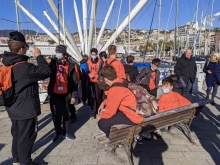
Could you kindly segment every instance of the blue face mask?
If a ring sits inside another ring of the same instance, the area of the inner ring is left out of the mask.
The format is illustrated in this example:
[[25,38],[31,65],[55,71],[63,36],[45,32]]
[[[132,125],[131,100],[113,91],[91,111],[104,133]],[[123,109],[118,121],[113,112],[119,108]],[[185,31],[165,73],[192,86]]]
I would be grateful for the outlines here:
[[165,94],[169,93],[171,91],[168,89],[162,89],[162,92]]
[[154,71],[155,71],[155,69],[151,67],[151,70]]
[[56,54],[56,58],[59,60],[60,60],[64,57],[63,56],[60,52],[60,54]]
[[92,60],[96,60],[97,58],[97,56],[91,56]]

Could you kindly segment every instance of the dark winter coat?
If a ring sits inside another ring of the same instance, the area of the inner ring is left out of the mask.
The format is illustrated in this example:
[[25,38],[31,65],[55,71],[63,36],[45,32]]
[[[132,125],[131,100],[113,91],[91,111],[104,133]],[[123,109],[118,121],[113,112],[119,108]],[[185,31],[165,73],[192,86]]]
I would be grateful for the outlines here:
[[195,81],[197,70],[197,66],[194,58],[189,58],[191,59],[186,58],[184,54],[182,57],[178,59],[174,68],[174,73],[184,80],[186,82],[188,82],[190,79],[192,82],[196,82]]
[[[152,67],[146,67],[144,68],[143,68],[139,74],[136,79],[136,83],[139,84],[149,85],[150,83],[150,79],[152,71],[153,72],[151,68]],[[160,77],[160,71],[158,70],[154,71],[156,72],[156,77],[155,84],[157,88],[159,83]],[[144,78],[145,77],[147,78]]]
[[130,78],[130,82],[134,82],[133,83],[136,81],[136,77],[137,77],[139,73],[137,67],[132,65],[125,64],[124,66],[125,72],[126,73],[128,74]]
[[187,89],[186,87],[185,89],[180,81],[174,81],[173,86],[172,92],[173,91],[179,93],[180,95],[184,97],[190,101],[191,101],[191,96],[188,90]]
[[[215,76],[215,71],[216,71],[218,67],[218,63],[216,62],[210,62],[207,66],[207,63],[205,63],[203,70],[204,73],[206,73],[206,81],[207,87],[212,87],[216,84],[214,83],[217,83],[217,80]],[[210,74],[206,71],[211,70],[212,73]]]
[[[75,65],[73,61],[69,60],[68,75],[68,94],[67,94],[69,98],[74,98],[78,97],[78,82],[74,66]],[[50,79],[50,81],[48,87],[48,94],[52,97],[53,95],[53,91],[56,80],[57,68],[57,58],[53,58],[51,59],[50,68],[52,72]]]
[[[51,71],[47,62],[42,55],[41,55],[36,58],[37,62],[37,66],[31,63],[25,62],[26,63],[21,63],[14,66],[12,70],[13,74],[13,84],[15,89],[15,93],[18,94],[18,97],[14,104],[13,103],[10,107],[6,107],[8,114],[11,119],[17,120],[21,120],[30,119],[35,117],[41,114],[40,102],[39,95],[38,82],[39,80],[43,80],[47,78],[51,75]],[[3,64],[7,66],[15,64],[15,63],[28,60],[28,56],[24,55],[15,54],[11,52],[5,52],[3,56]]]

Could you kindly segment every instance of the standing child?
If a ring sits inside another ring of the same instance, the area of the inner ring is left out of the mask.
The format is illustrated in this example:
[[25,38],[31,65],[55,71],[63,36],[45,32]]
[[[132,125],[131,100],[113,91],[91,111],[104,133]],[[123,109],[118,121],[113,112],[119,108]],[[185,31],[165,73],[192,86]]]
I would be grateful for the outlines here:
[[213,100],[211,104],[214,106],[215,106],[214,97],[216,96],[218,87],[217,80],[214,73],[215,73],[216,70],[218,65],[219,54],[217,52],[213,52],[211,56],[207,63],[204,65],[203,72],[206,73],[206,77],[207,91],[206,90],[207,94],[206,99],[209,99],[209,95],[213,87],[213,90],[211,99]]
[[149,85],[150,90],[149,93],[155,97],[157,97],[157,91],[160,78],[160,70],[159,72],[158,67],[160,64],[160,59],[156,58],[152,60],[151,66],[143,68],[139,75],[137,76],[136,81],[137,84]]

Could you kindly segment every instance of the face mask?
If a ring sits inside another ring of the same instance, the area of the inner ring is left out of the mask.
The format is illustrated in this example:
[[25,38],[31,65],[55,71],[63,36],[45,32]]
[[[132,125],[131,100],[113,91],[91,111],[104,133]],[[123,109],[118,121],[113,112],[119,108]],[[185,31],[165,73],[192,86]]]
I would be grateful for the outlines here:
[[56,58],[59,60],[61,60],[63,57],[63,55],[61,54],[56,54]]
[[169,93],[171,91],[168,89],[162,89],[162,92],[165,94]]
[[91,56],[92,60],[96,60],[97,58],[97,56]]

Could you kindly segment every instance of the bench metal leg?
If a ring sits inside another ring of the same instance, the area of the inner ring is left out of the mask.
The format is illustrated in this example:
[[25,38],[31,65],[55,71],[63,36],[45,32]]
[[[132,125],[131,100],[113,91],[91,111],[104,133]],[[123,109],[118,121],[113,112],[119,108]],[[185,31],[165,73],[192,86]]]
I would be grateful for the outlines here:
[[176,126],[182,129],[189,139],[192,144],[196,145],[196,144],[193,140],[191,136],[191,131],[188,125],[184,123],[179,123],[175,125],[178,125]]
[[111,151],[112,154],[117,154],[115,153],[117,148],[118,148],[118,144],[115,144]]

